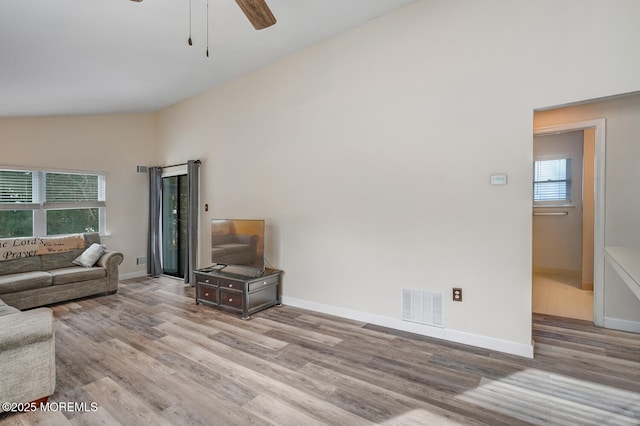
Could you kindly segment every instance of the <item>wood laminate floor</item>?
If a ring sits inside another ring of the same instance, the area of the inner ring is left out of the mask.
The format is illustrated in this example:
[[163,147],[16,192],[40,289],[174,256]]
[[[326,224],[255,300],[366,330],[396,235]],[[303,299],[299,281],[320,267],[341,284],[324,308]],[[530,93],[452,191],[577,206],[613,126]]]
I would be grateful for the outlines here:
[[88,411],[37,412],[0,415],[1,425],[201,425],[438,425],[461,424],[517,425],[521,424],[562,425],[640,425],[640,335],[595,328],[584,321],[538,315],[534,316],[535,359],[531,360],[392,330],[285,306],[275,307],[253,315],[250,321],[241,321],[238,315],[194,304],[193,289],[169,278],[124,280],[117,294],[55,305],[56,333],[57,389],[49,402],[87,404]]

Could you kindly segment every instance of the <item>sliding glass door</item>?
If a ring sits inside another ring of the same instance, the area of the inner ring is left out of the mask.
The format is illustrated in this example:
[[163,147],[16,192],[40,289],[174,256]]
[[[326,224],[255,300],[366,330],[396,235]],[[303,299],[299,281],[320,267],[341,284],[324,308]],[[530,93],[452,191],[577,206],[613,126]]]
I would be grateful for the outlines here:
[[177,175],[162,178],[162,265],[164,274],[182,278],[184,278],[185,270],[185,250],[187,242],[187,223],[188,201],[188,180],[187,175]]

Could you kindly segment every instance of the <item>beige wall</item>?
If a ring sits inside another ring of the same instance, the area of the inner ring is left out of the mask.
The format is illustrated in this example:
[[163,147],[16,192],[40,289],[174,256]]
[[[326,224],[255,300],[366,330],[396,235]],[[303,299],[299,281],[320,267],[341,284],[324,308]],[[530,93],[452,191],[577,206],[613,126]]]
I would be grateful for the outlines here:
[[[531,343],[531,206],[532,112],[537,108],[632,91],[640,89],[639,27],[634,17],[640,13],[640,3],[632,1],[558,1],[513,2],[508,0],[443,2],[422,1],[158,113],[159,160],[168,164],[199,157],[202,161],[202,203],[210,203],[210,212],[201,212],[203,230],[213,216],[266,218],[268,226],[267,257],[273,265],[285,269],[284,298],[396,321],[400,316],[400,290],[404,287],[443,291],[446,297],[444,334],[482,336],[526,348]],[[507,186],[490,186],[489,178],[492,173],[508,173]],[[463,287],[465,298],[463,303],[449,302],[452,286]],[[582,58],[600,55],[585,70]],[[205,253],[210,241],[201,241],[201,253]]]
[[147,197],[148,185],[147,174],[136,173],[136,165],[148,165],[154,161],[154,114],[135,114],[129,115],[76,116],[31,118],[0,118],[0,164],[18,166],[106,172],[107,192],[106,229],[108,236],[105,240],[107,247],[122,251],[125,257],[120,272],[125,275],[147,270],[144,266],[135,266],[135,257],[146,256],[147,214]]

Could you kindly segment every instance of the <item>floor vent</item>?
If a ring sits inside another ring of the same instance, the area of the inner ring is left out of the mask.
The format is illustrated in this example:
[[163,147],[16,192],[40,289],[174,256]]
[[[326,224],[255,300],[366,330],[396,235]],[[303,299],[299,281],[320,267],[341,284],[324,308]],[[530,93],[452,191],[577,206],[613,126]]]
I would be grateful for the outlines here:
[[430,325],[444,327],[444,297],[443,293],[438,293],[422,290],[402,289],[402,319],[408,321]]

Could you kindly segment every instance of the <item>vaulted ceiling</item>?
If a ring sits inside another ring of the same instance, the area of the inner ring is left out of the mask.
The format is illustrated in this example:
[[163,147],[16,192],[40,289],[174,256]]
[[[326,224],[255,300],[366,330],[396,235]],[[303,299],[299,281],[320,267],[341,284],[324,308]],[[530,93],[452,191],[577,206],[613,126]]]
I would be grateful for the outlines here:
[[[258,31],[254,29],[234,0],[207,0],[193,0],[147,0],[140,2],[125,0],[1,0],[0,8],[0,117],[145,112],[161,109],[277,60],[410,3],[416,0],[266,0],[278,21],[274,26]],[[190,29],[193,45],[188,46]],[[209,18],[207,44],[207,9]]]

